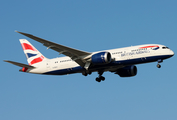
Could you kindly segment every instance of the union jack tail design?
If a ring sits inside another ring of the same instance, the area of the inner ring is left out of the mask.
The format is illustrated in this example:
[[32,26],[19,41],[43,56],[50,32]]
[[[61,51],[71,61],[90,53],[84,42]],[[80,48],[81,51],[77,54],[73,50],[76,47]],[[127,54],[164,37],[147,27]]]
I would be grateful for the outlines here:
[[20,43],[21,43],[22,47],[27,59],[28,64],[31,65],[41,62],[45,59],[46,59],[32,44],[28,41],[25,39],[19,39]]

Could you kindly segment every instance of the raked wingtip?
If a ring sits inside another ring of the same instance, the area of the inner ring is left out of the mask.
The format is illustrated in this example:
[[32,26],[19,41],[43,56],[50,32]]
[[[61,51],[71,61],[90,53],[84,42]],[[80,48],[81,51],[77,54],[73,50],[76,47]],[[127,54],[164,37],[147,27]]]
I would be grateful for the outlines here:
[[15,30],[15,32],[20,33],[19,31]]

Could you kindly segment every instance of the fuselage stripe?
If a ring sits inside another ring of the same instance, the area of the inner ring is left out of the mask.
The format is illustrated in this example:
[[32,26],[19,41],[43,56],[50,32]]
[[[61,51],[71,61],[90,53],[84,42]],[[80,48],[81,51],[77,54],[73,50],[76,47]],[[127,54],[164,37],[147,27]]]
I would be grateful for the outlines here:
[[141,47],[138,49],[149,48],[158,47],[160,46],[156,45],[154,46],[147,46]]

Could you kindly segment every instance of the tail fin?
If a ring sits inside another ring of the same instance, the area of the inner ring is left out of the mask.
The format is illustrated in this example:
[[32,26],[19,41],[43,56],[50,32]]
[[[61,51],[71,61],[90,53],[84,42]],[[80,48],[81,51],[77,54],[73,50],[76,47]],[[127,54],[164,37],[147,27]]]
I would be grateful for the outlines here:
[[31,65],[41,62],[45,59],[46,59],[32,44],[28,41],[25,39],[19,39],[20,43],[21,43],[22,47],[27,59],[28,64]]

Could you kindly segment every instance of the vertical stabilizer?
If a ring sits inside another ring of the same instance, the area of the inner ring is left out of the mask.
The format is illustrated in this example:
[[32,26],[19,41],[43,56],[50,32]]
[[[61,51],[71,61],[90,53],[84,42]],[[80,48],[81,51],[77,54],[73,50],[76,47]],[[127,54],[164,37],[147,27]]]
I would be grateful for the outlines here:
[[28,40],[24,39],[19,39],[20,43],[21,43],[22,47],[27,59],[28,64],[31,65],[41,62],[45,59],[47,59],[31,44]]

